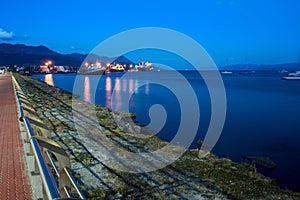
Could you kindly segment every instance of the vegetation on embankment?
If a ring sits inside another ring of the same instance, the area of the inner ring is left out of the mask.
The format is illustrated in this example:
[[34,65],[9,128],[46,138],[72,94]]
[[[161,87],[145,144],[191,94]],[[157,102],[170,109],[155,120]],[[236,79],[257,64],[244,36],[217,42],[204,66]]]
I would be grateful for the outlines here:
[[[300,194],[278,188],[274,183],[274,181],[256,172],[251,165],[235,163],[228,159],[220,158],[211,154],[203,158],[198,158],[198,150],[187,150],[183,156],[175,162],[165,168],[152,172],[140,174],[135,174],[114,170],[106,166],[98,159],[97,155],[101,153],[98,147],[94,145],[97,140],[97,135],[103,134],[115,144],[131,152],[149,151],[153,151],[160,148],[167,143],[154,136],[146,139],[138,138],[133,134],[129,132],[133,130],[125,127],[119,127],[113,117],[114,113],[109,109],[79,101],[78,101],[87,111],[93,109],[96,113],[99,125],[102,127],[101,131],[91,134],[92,136],[83,136],[78,133],[74,124],[72,114],[72,98],[75,96],[58,88],[50,86],[40,81],[15,74],[15,77],[31,104],[40,118],[52,133],[52,138],[62,144],[70,155],[73,171],[82,188],[89,199],[114,199],[118,198],[129,199],[203,199],[300,199]],[[125,119],[129,117],[134,117],[130,114],[118,113],[121,117],[119,119]],[[145,128],[144,130],[145,134],[149,134]]]

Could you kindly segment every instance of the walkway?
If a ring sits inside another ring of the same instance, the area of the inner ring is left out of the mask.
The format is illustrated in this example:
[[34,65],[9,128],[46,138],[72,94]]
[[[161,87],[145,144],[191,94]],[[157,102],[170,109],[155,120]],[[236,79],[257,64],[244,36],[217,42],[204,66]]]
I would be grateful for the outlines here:
[[15,199],[31,199],[31,192],[29,184],[29,180],[25,173],[24,152],[22,143],[20,133],[16,103],[15,97],[13,89],[11,73],[4,75],[0,73],[0,199],[8,199],[6,200]]

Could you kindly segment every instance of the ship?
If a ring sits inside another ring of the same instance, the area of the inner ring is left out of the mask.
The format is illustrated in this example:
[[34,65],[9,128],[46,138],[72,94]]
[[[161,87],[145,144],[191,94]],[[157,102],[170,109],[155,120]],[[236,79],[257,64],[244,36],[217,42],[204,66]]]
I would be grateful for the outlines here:
[[142,60],[141,62],[136,65],[135,66],[135,70],[138,71],[153,71],[154,67],[153,69],[152,63],[148,61],[144,63]]
[[105,73],[106,69],[104,67],[98,66],[90,66],[86,67],[82,67],[78,70],[77,74],[90,75],[105,75]]
[[225,75],[233,74],[233,72],[231,71],[224,70],[226,71],[221,71],[221,74],[227,74]]
[[115,64],[111,65],[105,70],[108,72],[124,72],[125,70],[126,69],[122,66],[124,65],[119,64],[113,65]]
[[[294,72],[289,72],[286,76],[282,77],[282,80],[300,80],[300,70],[298,70]],[[300,54],[298,54],[298,64],[300,68]]]
[[282,80],[300,80],[300,71],[295,71],[297,72],[291,72],[286,75],[287,76],[282,77]]

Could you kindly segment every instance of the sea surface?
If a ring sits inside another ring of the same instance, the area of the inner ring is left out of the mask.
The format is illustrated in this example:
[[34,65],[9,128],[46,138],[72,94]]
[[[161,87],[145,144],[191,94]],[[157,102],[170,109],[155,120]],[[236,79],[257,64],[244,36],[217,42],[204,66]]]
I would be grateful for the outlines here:
[[[222,76],[227,98],[227,109],[224,127],[220,137],[212,152],[222,157],[227,157],[238,162],[245,162],[243,156],[261,156],[270,157],[278,166],[274,169],[268,169],[258,168],[258,171],[269,177],[276,179],[276,183],[282,188],[300,192],[300,81],[291,81],[281,80],[282,74],[275,72],[251,72],[242,74],[236,73]],[[101,76],[88,76],[72,74],[43,74],[33,75],[33,77],[49,84],[80,95],[80,99],[117,110],[128,110],[137,114],[136,120],[143,125],[148,125],[154,117],[158,119],[166,117],[163,128],[155,131],[156,135],[167,141],[171,141],[177,132],[182,119],[181,98],[189,100],[194,97],[186,87],[190,85],[199,105],[188,105],[196,110],[200,109],[200,123],[193,121],[193,112],[189,113],[191,126],[199,125],[198,132],[189,148],[198,148],[197,140],[202,140],[206,133],[210,122],[211,112],[211,100],[207,85],[214,81],[214,76],[206,83],[198,72],[181,72],[181,77],[175,72],[142,72],[140,73],[112,73]],[[162,115],[148,115],[152,107],[159,108]],[[215,88],[216,92],[221,88]]]

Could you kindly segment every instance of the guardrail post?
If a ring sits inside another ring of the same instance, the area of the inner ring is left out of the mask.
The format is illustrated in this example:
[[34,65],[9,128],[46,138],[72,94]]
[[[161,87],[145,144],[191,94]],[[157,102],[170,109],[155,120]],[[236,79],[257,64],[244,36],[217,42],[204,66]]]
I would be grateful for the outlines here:
[[[58,186],[59,192],[62,198],[66,198],[71,196],[69,194],[66,190],[67,188],[71,188],[72,186],[71,182],[68,175],[66,173],[64,169],[65,168],[70,168],[71,165],[69,159],[68,155],[62,147],[56,142],[48,138],[44,137],[34,137],[38,140],[39,144],[43,149],[44,156],[46,159],[47,164],[52,167],[58,179]],[[56,163],[53,159],[53,155],[54,155],[57,161]]]
[[63,167],[61,171],[60,169],[59,184],[59,190],[61,194],[65,195],[65,197],[70,197],[69,194],[71,192],[70,189],[72,186],[72,185],[67,174],[65,172]]
[[72,186],[71,182],[65,172],[64,168],[68,167],[69,169],[71,166],[69,160],[69,158],[67,158],[61,155],[56,154],[58,160],[59,174],[59,188],[60,192],[67,196],[69,196],[68,195],[65,190],[65,186],[67,188],[71,188]]

